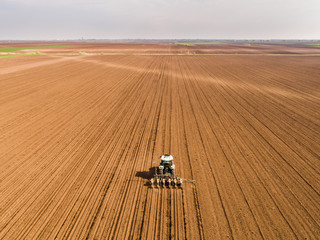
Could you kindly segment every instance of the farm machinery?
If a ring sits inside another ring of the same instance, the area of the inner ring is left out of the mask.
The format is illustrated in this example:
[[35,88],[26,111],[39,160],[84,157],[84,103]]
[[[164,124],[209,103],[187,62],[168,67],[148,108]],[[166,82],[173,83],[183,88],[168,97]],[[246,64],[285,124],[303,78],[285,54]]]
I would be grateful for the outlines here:
[[153,188],[154,184],[157,188],[160,185],[164,186],[163,187],[167,186],[171,186],[175,187],[178,186],[182,187],[183,180],[179,176],[175,175],[175,166],[173,156],[168,154],[165,154],[160,156],[161,161],[159,166],[155,168],[155,173],[153,178],[151,178],[150,183]]

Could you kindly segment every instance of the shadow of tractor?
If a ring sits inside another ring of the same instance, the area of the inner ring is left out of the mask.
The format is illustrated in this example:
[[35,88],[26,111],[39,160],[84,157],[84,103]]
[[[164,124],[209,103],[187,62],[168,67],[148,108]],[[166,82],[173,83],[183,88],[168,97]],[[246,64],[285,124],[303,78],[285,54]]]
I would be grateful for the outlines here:
[[155,170],[156,167],[152,167],[148,169],[150,170],[148,171],[137,171],[136,173],[136,177],[140,177],[140,178],[149,180],[154,176]]
[[145,182],[144,186],[148,186],[149,188],[153,188],[152,187],[149,180],[152,178],[154,177],[156,167],[153,167],[149,168],[149,171],[137,171],[135,176],[143,179],[148,180],[148,181]]

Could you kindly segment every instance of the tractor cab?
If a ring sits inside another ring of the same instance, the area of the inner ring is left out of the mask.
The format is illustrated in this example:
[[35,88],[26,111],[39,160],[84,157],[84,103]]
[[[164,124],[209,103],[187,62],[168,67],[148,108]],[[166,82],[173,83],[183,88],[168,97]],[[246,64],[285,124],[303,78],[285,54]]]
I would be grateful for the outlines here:
[[161,159],[160,165],[166,167],[172,167],[170,166],[174,165],[173,160],[173,156],[171,155],[170,155],[167,154],[163,155],[160,157]]

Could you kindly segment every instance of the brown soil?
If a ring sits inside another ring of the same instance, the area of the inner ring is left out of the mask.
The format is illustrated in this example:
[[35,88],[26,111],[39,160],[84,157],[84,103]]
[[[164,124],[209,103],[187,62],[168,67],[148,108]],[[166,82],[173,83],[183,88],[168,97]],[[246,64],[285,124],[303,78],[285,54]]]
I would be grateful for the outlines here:
[[[253,239],[317,239],[320,235],[320,140],[319,136],[320,124],[320,56],[263,56],[259,55],[239,56],[234,55],[212,56],[133,56],[129,55],[55,56],[34,56],[0,59],[0,87],[0,239],[86,239]],[[186,182],[182,189],[150,188],[147,184],[154,163],[163,152],[175,155],[178,174],[187,179],[194,179],[196,183]],[[85,48],[100,51],[105,46],[89,45]]]

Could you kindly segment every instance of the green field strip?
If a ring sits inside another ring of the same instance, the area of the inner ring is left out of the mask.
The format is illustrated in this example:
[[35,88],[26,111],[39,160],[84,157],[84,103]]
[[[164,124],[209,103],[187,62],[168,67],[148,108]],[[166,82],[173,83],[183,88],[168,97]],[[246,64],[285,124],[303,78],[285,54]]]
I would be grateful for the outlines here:
[[33,54],[13,54],[11,55],[0,55],[0,58],[17,57],[22,56],[26,56],[35,55]]
[[0,52],[12,52],[28,49],[43,49],[54,48],[67,47],[71,47],[74,45],[54,45],[52,46],[39,46],[21,47],[5,48],[0,48]]

